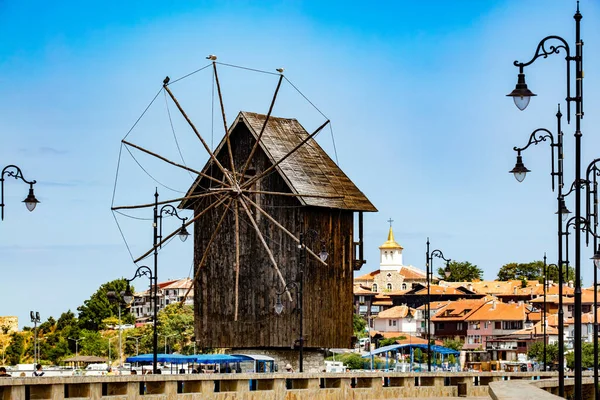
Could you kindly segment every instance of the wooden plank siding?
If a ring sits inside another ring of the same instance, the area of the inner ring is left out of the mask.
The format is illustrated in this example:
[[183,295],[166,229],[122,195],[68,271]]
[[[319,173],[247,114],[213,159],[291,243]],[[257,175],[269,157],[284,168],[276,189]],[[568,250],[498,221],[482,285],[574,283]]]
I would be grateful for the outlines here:
[[[196,341],[203,348],[290,348],[299,335],[299,315],[296,311],[296,292],[292,289],[293,302],[282,296],[284,311],[278,316],[274,310],[277,292],[282,290],[283,286],[243,207],[239,207],[240,260],[238,321],[234,321],[235,305],[236,252],[234,200],[210,249],[206,261],[199,273],[194,292],[195,322]],[[313,200],[319,207],[293,197],[261,194],[254,194],[251,199],[297,237],[306,229],[305,242],[316,254],[320,252],[322,239],[329,254],[326,267],[307,254],[304,272],[304,328],[305,348],[349,347],[352,336],[354,209],[319,206],[324,202]],[[299,271],[300,251],[296,242],[252,206],[248,204],[286,282],[296,281]],[[225,209],[226,201],[222,206],[212,209],[196,221],[194,232],[194,273],[196,271],[210,239]],[[237,118],[230,136],[235,167],[239,173],[255,142],[255,137],[242,118]],[[275,171],[256,183],[255,190],[293,193],[290,183],[305,180],[306,175],[282,177],[280,169]],[[273,164],[273,156],[259,146],[248,171],[248,175],[260,174]],[[217,196],[182,202],[185,208],[193,208],[196,214],[202,212]],[[199,193],[216,184],[205,178],[197,180],[188,193]],[[227,149],[222,143],[217,149],[217,159],[228,170],[230,163]],[[221,180],[225,177],[218,168],[208,163],[203,172]],[[353,199],[354,204],[366,201],[356,194]],[[318,232],[318,238],[310,234],[309,229]],[[318,185],[328,185],[327,181],[319,181]],[[293,174],[293,168],[287,172]]]

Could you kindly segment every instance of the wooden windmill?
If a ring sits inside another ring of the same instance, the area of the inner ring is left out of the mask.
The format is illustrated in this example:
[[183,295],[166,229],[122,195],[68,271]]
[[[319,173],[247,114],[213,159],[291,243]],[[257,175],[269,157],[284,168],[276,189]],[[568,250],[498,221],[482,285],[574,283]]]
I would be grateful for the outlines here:
[[[304,342],[306,347],[320,348],[349,347],[352,335],[353,293],[353,271],[362,267],[362,212],[377,210],[313,139],[330,121],[309,134],[296,119],[280,118],[271,115],[284,76],[281,74],[267,115],[241,111],[229,127],[225,115],[215,58],[211,58],[222,112],[225,136],[213,152],[178,102],[165,79],[164,88],[207,151],[209,158],[203,169],[199,171],[173,162],[129,142],[124,143],[196,174],[197,178],[184,197],[170,201],[180,201],[179,207],[194,210],[194,216],[187,224],[194,222],[194,298],[196,342],[202,347],[247,349],[258,348],[289,348],[298,338],[298,314],[290,311],[297,309],[297,299],[288,291],[282,300],[287,311],[278,316],[274,311],[277,295],[291,281],[303,278]],[[358,213],[359,237],[356,242],[354,235],[354,212]],[[326,262],[319,257],[321,250],[329,253]],[[301,233],[305,237],[303,248],[299,248]],[[169,240],[177,231],[164,237],[161,242]],[[299,259],[305,249],[305,259]]]

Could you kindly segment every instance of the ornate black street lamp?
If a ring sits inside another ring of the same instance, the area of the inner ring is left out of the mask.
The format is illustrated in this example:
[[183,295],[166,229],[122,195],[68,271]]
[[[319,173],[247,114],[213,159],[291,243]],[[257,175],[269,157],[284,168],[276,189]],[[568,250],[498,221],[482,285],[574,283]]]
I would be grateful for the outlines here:
[[[158,363],[157,359],[158,349],[158,335],[157,328],[158,300],[156,288],[158,285],[156,278],[149,267],[145,266],[139,266],[131,279],[127,279],[127,286],[123,296],[123,301],[128,304],[132,303],[134,299],[134,295],[131,289],[130,282],[134,280],[138,277],[147,276],[150,282],[149,290],[152,295],[154,305],[153,308],[153,373],[156,374],[158,370]],[[155,291],[151,291],[154,287]]]
[[[570,122],[570,106],[573,101],[576,107],[575,115],[576,119],[575,134],[575,182],[581,182],[581,120],[583,116],[583,43],[581,36],[580,24],[582,16],[579,10],[579,3],[577,3],[577,9],[574,17],[576,25],[575,32],[575,56],[571,55],[569,44],[561,37],[552,35],[544,38],[538,44],[533,58],[526,63],[515,61],[514,65],[519,68],[518,82],[515,89],[508,96],[513,97],[515,103],[520,110],[524,110],[527,106],[531,97],[535,95],[527,87],[525,80],[524,68],[530,65],[539,58],[545,58],[553,54],[560,54],[563,50],[566,54],[566,81],[567,121]],[[575,306],[574,310],[575,334],[574,352],[575,364],[575,382],[574,398],[582,398],[581,338],[581,297],[580,230],[579,223],[575,228],[576,233],[575,240],[575,283],[574,298]],[[578,221],[581,214],[581,196],[580,185],[576,185],[575,216]],[[571,62],[575,62],[575,80],[576,92],[575,97],[571,97],[570,87],[571,83]],[[561,369],[559,380],[559,396],[564,397],[564,375]],[[562,353],[559,349],[559,358]],[[552,45],[548,43],[558,42]]]
[[38,345],[37,328],[37,324],[41,322],[40,313],[36,311],[30,311],[30,314],[31,322],[34,323],[34,365],[36,365],[39,361],[39,350]]
[[451,260],[445,258],[441,250],[436,249],[430,252],[430,243],[428,237],[426,245],[427,246],[426,255],[426,272],[427,292],[427,296],[425,309],[426,327],[427,335],[428,357],[428,372],[431,372],[431,349],[430,326],[430,303],[431,301],[430,296],[430,292],[431,276],[433,272],[433,258],[436,257],[446,261],[445,275],[448,277],[452,274],[449,265]]
[[[558,294],[559,300],[558,320],[559,340],[558,346],[559,382],[559,390],[564,390],[564,322],[563,299],[563,271],[562,267],[563,251],[563,234],[562,225],[570,213],[566,206],[563,193],[564,181],[563,158],[563,133],[561,127],[562,115],[559,104],[556,116],[557,121],[556,142],[552,133],[548,130],[544,128],[540,128],[533,131],[530,136],[527,144],[523,147],[514,147],[513,150],[517,152],[517,161],[515,167],[509,172],[514,174],[517,181],[521,182],[525,179],[527,172],[531,172],[525,166],[522,159],[521,153],[532,145],[537,145],[544,142],[549,142],[551,154],[551,166],[552,190],[555,190],[555,181],[558,181],[557,201],[558,247],[558,279],[559,290]],[[546,264],[546,258],[544,255],[544,261]]]
[[[303,293],[304,279],[303,275],[306,262],[306,256],[307,248],[304,242],[305,233],[300,233],[299,238],[299,245],[300,253],[298,269],[298,275],[295,281],[288,282],[280,292],[276,292],[277,296],[275,306],[275,312],[280,315],[284,308],[281,298],[283,294],[288,293],[290,289],[294,289],[296,293],[296,310],[299,315],[299,337],[297,341],[299,345],[299,372],[303,372],[303,350],[304,346],[303,327]],[[322,240],[321,243],[322,245],[319,257],[324,263],[329,255]],[[310,228],[305,234],[311,235],[314,240],[319,236],[318,232]]]
[[4,217],[4,187],[5,175],[8,177],[14,177],[15,179],[19,179],[26,183],[30,185],[29,192],[28,196],[23,200],[27,208],[30,212],[34,210],[39,202],[34,195],[33,185],[36,184],[36,180],[29,181],[24,178],[21,170],[18,166],[14,165],[7,165],[2,171],[0,175],[0,190],[1,194],[0,199],[0,211],[1,221]]

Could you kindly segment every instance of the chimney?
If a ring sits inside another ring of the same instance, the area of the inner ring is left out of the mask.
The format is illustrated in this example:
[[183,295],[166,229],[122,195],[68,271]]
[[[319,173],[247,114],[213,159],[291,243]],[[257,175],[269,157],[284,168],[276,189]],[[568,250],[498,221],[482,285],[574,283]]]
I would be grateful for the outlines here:
[[571,288],[575,287],[574,286],[574,284],[572,280],[571,279],[568,283],[568,287]]
[[513,293],[516,295],[517,294],[518,288],[515,286],[513,289]]
[[473,291],[473,287],[472,283],[468,283],[467,288],[469,291]]
[[492,301],[491,310],[495,310],[496,308],[496,300],[494,300]]

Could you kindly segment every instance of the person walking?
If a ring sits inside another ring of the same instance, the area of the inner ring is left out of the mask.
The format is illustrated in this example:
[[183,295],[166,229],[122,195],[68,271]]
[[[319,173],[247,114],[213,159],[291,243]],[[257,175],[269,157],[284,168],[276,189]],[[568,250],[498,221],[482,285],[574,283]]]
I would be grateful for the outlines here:
[[44,375],[45,373],[46,372],[42,371],[42,365],[38,363],[36,366],[36,370],[33,372],[33,376],[40,377]]

